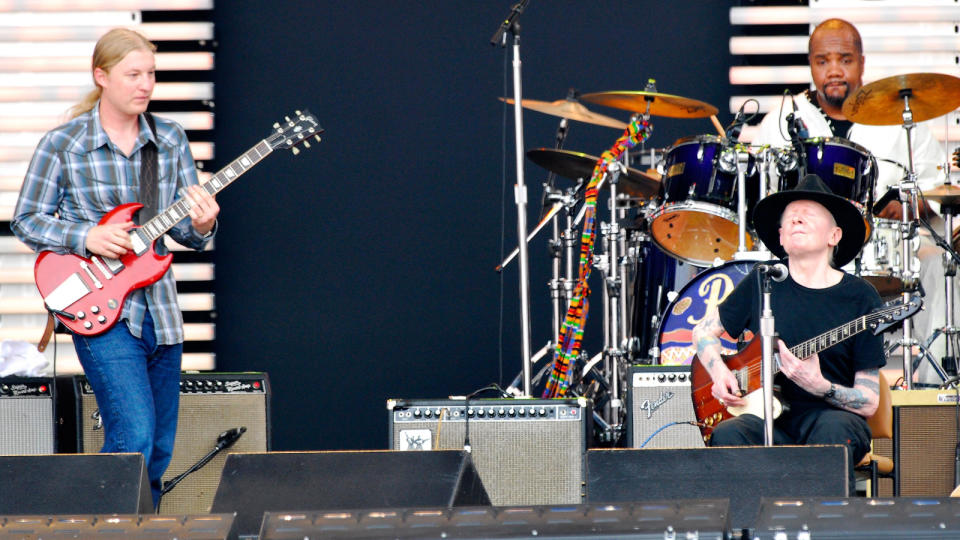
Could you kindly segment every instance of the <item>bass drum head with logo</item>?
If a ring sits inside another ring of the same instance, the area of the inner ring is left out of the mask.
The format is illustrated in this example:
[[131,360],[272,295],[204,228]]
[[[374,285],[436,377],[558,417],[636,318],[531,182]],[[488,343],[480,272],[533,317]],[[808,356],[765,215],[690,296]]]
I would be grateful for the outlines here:
[[[714,307],[720,304],[746,276],[755,265],[755,261],[732,261],[719,266],[705,270],[681,289],[679,294],[669,306],[663,316],[658,335],[658,339],[660,350],[659,363],[663,365],[690,365],[697,349],[693,343],[692,330],[704,317],[709,307]],[[722,354],[731,354],[737,352],[737,340],[725,333],[721,338]]]

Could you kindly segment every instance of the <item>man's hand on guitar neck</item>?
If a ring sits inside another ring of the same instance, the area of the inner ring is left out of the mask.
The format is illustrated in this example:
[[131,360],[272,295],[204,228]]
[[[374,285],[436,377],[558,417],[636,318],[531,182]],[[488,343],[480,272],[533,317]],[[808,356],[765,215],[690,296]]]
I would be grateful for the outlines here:
[[797,358],[782,341],[778,341],[779,346],[780,370],[787,377],[812,395],[822,397],[832,406],[869,418],[876,411],[879,401],[879,382],[877,369],[865,370],[856,372],[853,388],[829,382],[822,374],[818,354],[802,359]]
[[780,370],[784,375],[806,391],[816,396],[822,396],[830,389],[831,383],[822,374],[820,367],[819,357],[816,353],[804,359],[797,358],[782,340],[778,340],[780,364]]
[[129,221],[124,223],[103,224],[95,226],[88,231],[85,242],[86,250],[93,254],[116,259],[121,257],[133,248],[128,231],[135,225]]

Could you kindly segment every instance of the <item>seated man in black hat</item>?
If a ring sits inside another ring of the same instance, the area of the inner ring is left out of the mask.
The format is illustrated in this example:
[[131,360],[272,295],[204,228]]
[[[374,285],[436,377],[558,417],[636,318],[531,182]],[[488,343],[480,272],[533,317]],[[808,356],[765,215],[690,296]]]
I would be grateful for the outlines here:
[[[882,305],[877,292],[869,283],[840,269],[857,255],[865,240],[865,223],[859,211],[847,200],[832,193],[817,175],[807,175],[794,190],[779,192],[760,201],[754,209],[753,224],[761,240],[777,257],[785,257],[790,274],[784,281],[772,283],[771,302],[779,344],[780,371],[774,382],[781,387],[781,399],[789,408],[774,423],[774,444],[840,444],[848,446],[850,490],[854,494],[853,468],[869,450],[871,435],[866,421],[877,409],[879,397],[878,369],[885,364],[881,338],[865,331],[807,358],[797,358],[787,349],[792,346],[865,315]],[[752,271],[718,307],[709,311],[693,333],[700,361],[713,379],[712,396],[728,407],[747,406],[734,375],[721,358],[719,337],[725,332],[734,337],[749,329],[757,335],[760,301],[757,271]],[[717,424],[710,441],[711,446],[762,445],[764,441],[764,421],[750,413]]]

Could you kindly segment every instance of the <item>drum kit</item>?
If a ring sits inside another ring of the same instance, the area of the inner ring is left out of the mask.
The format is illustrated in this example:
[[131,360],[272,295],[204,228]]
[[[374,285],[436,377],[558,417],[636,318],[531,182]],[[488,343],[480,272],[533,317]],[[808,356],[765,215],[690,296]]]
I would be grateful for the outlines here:
[[[623,422],[625,378],[629,363],[688,365],[695,351],[691,331],[711,307],[719,305],[758,261],[772,258],[749,226],[749,216],[758,201],[772,192],[790,189],[807,173],[817,174],[835,193],[852,201],[861,211],[868,229],[862,253],[846,270],[870,281],[884,298],[915,292],[919,281],[918,224],[921,198],[939,202],[946,221],[943,246],[951,253],[947,275],[955,275],[957,256],[946,242],[960,243],[960,235],[953,235],[952,218],[960,208],[960,188],[947,184],[921,193],[917,186],[912,150],[898,189],[888,194],[903,202],[902,220],[883,219],[874,215],[879,160],[867,149],[840,137],[804,138],[782,149],[739,143],[739,126],[724,127],[716,120],[717,108],[699,100],[657,92],[652,80],[643,91],[621,91],[574,95],[555,102],[521,100],[523,108],[562,118],[556,148],[538,148],[525,152],[530,160],[550,173],[544,192],[544,214],[527,240],[552,223],[553,275],[549,285],[553,306],[553,340],[532,359],[546,355],[557,342],[562,317],[577,278],[574,267],[580,238],[576,229],[583,216],[583,189],[601,158],[593,155],[562,149],[567,120],[620,129],[628,124],[589,110],[582,102],[619,109],[637,115],[687,119],[710,118],[718,133],[682,137],[668,148],[627,152],[616,179],[602,188],[610,194],[607,219],[601,221],[592,265],[602,273],[604,348],[593,357],[582,351],[571,391],[594,398],[602,410],[600,424],[610,440],[616,440]],[[907,132],[908,145],[914,123],[941,116],[960,106],[960,78],[936,74],[914,74],[888,78],[864,86],[848,98],[843,111],[854,124],[901,125]],[[947,325],[936,332],[948,335],[948,356],[958,354],[957,329],[953,327],[952,280],[946,279]],[[910,351],[922,345],[912,338],[907,320],[903,337],[905,381],[909,388],[912,373]],[[575,186],[560,190],[553,186],[554,175],[577,181]],[[736,351],[736,342],[725,338],[722,345],[728,354]],[[638,158],[650,154],[650,167],[641,170]],[[934,361],[943,380],[950,376]]]

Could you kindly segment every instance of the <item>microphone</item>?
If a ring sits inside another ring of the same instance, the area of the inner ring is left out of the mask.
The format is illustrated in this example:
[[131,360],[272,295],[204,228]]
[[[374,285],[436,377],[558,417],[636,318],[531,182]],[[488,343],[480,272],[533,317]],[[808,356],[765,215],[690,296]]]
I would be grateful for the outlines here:
[[809,132],[805,123],[801,117],[797,113],[798,111],[795,99],[791,96],[792,107],[793,111],[793,121],[795,125],[794,129],[797,133],[798,138],[803,139],[809,138]]
[[230,447],[246,432],[247,428],[241,426],[241,427],[230,429],[220,434],[217,439],[216,450],[221,451]]
[[760,274],[765,275],[777,282],[782,282],[788,277],[789,273],[787,266],[782,263],[770,264],[756,264],[756,269]]

